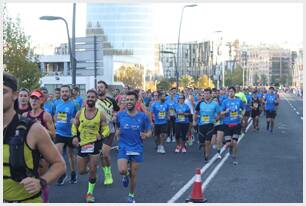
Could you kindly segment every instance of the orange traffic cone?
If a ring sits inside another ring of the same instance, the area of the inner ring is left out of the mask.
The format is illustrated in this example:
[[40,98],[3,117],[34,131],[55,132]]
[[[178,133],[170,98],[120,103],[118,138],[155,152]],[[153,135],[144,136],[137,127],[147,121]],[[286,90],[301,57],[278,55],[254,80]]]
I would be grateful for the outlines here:
[[203,192],[202,191],[201,173],[200,168],[197,168],[196,171],[195,179],[192,190],[191,197],[185,201],[188,202],[199,203],[203,203],[207,202],[207,199],[205,197]]

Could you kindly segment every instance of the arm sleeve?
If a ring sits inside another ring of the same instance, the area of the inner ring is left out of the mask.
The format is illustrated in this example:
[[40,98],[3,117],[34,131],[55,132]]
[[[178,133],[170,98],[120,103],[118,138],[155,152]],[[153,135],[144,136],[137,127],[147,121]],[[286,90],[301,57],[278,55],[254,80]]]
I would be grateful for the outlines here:
[[199,112],[200,110],[200,106],[201,102],[197,102],[199,103],[196,105],[195,111]]

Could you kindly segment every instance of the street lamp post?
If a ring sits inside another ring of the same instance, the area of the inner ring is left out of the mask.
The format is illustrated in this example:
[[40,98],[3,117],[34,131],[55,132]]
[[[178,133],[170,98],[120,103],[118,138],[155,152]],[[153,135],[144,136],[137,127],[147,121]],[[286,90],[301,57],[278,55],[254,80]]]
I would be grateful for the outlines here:
[[173,55],[174,59],[175,72],[176,78],[176,90],[178,90],[178,77],[179,79],[178,75],[179,77],[178,73],[178,69],[176,59],[175,53],[171,51],[160,51],[160,53],[171,54]]
[[46,20],[50,21],[55,20],[63,20],[65,23],[67,32],[68,40],[68,46],[70,58],[70,65],[72,76],[72,85],[76,86],[76,64],[75,59],[72,48],[71,47],[70,37],[69,32],[68,24],[66,20],[62,17],[56,16],[42,16],[41,15],[40,20]]
[[[180,20],[179,29],[178,36],[177,51],[177,66],[176,64],[177,68],[179,65],[179,53],[180,49],[179,51],[180,41],[180,36],[182,21],[183,17],[184,9],[188,7],[195,7],[198,5],[196,4],[189,4],[191,5],[186,5],[182,8]],[[178,88],[178,67],[177,69],[176,67],[177,77],[177,90]]]

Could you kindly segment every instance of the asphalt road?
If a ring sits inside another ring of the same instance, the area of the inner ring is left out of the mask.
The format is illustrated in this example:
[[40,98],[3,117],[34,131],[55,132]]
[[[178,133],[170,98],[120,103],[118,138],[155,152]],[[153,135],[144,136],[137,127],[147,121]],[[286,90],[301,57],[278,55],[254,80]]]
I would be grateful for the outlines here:
[[[276,119],[275,129],[273,134],[265,130],[265,119],[262,115],[260,119],[260,132],[254,132],[250,129],[238,145],[238,158],[239,164],[235,166],[231,164],[231,158],[227,159],[222,166],[220,160],[214,161],[208,169],[201,175],[203,184],[211,174],[216,172],[216,168],[220,166],[219,170],[204,189],[204,195],[210,203],[247,203],[251,202],[258,203],[266,202],[271,203],[298,203],[303,201],[303,124],[301,119],[282,96]],[[166,147],[167,155],[157,154],[154,149],[154,139],[152,138],[145,141],[145,148],[144,161],[141,165],[137,175],[136,201],[140,203],[167,203],[194,175],[196,167],[202,168],[204,164],[202,153],[198,148],[198,144],[195,141],[186,154],[178,154],[174,153],[174,143],[166,143]],[[114,181],[113,185],[104,187],[101,169],[99,171],[99,175],[94,194],[97,202],[104,203],[125,203],[127,199],[128,190],[122,187],[121,178],[117,170],[116,155],[116,151],[112,151],[112,170]],[[78,183],[73,185],[67,183],[63,186],[50,186],[50,202],[61,203],[84,203],[84,196],[87,191],[88,178],[86,175],[78,177]],[[176,198],[175,202],[182,203],[188,198],[191,191],[191,186],[185,190]],[[302,101],[288,98],[290,103],[295,105],[302,115]]]

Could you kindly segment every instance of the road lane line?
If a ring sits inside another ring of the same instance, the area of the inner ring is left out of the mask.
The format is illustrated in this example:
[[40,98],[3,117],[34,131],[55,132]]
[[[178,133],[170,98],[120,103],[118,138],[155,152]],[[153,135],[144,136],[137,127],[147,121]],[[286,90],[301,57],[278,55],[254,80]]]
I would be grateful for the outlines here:
[[[166,202],[169,203],[175,203],[175,201],[181,197],[193,184],[194,183],[195,175],[177,192],[171,199],[170,199]],[[208,163],[204,165],[201,169],[201,177],[208,168],[212,165],[217,158],[217,154],[215,154],[209,161]],[[249,124],[247,128],[246,129],[246,133],[248,129],[252,124],[252,120],[250,117],[248,121]],[[220,153],[222,154],[225,150],[225,146],[224,145],[221,149]],[[239,139],[237,144],[239,143],[241,139],[246,135],[244,133]]]
[[[221,162],[220,160],[220,162],[213,170],[203,183],[202,186],[202,191],[203,191],[205,187],[207,190],[207,187],[210,182],[216,175],[223,165],[230,155],[229,156],[229,152],[227,152],[225,156],[225,158],[224,156]],[[246,135],[242,135],[239,139],[237,144],[239,144],[239,143],[245,136]],[[246,129],[246,133],[248,131],[251,125],[250,123]]]

